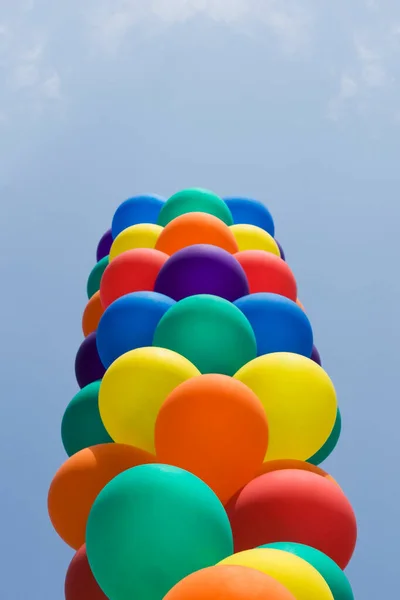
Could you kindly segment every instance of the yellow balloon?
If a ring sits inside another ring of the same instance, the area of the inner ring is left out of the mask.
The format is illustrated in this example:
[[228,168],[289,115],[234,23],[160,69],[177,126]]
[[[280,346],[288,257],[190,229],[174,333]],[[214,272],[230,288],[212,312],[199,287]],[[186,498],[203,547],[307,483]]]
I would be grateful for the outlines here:
[[248,386],[259,398],[265,409],[269,428],[269,441],[265,460],[288,459],[306,460],[318,451],[327,440],[334,426],[337,412],[337,402],[335,389],[331,380],[323,368],[310,359],[297,354],[280,352],[261,356],[249,362],[233,376]]
[[259,548],[237,553],[225,559],[218,564],[223,565],[230,565],[247,567],[255,569],[264,573],[272,577],[284,585],[294,596],[298,600],[333,600],[333,596],[328,585],[325,580],[319,572],[305,560],[293,554],[282,550]]
[[154,437],[154,431],[156,419],[161,406],[165,399],[178,385],[191,378],[200,375],[198,369],[188,360],[179,354],[173,351],[156,347],[146,347],[130,351],[118,358],[107,370],[102,381],[99,392],[99,409],[101,418],[106,429],[114,442],[129,444],[155,454]]
[[280,257],[280,251],[276,242],[272,236],[260,227],[248,224],[237,224],[230,227],[238,245],[239,251],[250,250],[263,250]]
[[111,261],[119,255],[129,250],[140,248],[155,248],[156,243],[160,234],[163,229],[161,226],[154,224],[143,223],[131,226],[122,231],[115,239],[111,247],[109,255],[109,260]]

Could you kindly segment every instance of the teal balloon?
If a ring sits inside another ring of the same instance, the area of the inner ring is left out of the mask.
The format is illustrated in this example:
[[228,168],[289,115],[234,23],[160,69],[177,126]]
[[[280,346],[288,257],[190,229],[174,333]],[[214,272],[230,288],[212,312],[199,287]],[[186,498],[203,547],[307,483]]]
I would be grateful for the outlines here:
[[87,295],[89,299],[100,289],[100,284],[102,276],[105,270],[109,263],[109,257],[108,255],[103,258],[95,265],[90,274],[87,283]]
[[354,597],[351,586],[345,574],[335,562],[329,557],[317,549],[301,544],[289,542],[279,542],[261,546],[261,548],[267,548],[276,549],[288,552],[301,558],[313,566],[321,575],[325,580],[330,589],[333,596],[334,600],[354,600]]
[[170,308],[160,321],[156,329],[153,340],[153,345],[173,350],[188,359],[199,369],[202,374],[217,373],[233,376],[240,368],[257,356],[257,347],[255,335],[249,322],[242,312],[232,303],[220,297],[205,294],[187,297]]
[[214,565],[233,553],[233,542],[230,524],[223,506],[212,490],[201,480],[187,471],[168,465],[151,464],[135,467],[123,472],[109,482],[96,498],[88,518],[86,533],[86,546],[89,563],[95,578],[106,596],[115,600],[161,600],[176,583],[193,572]]
[[330,454],[332,453],[336,446],[340,437],[341,431],[341,414],[338,407],[337,414],[335,424],[329,437],[325,443],[320,449],[320,450],[307,460],[309,463],[317,466],[327,459]]
[[98,401],[98,397],[101,381],[96,381],[86,386],[79,391],[71,401],[67,407],[62,420],[61,431],[63,445],[69,457],[83,449],[99,444],[112,443],[113,441],[107,432],[102,422],[99,412]]
[[158,225],[165,226],[171,221],[177,217],[187,213],[196,212],[201,212],[210,214],[218,218],[230,226],[234,224],[232,215],[226,203],[216,194],[208,190],[197,188],[190,188],[181,191],[175,194],[168,199],[162,207],[158,219]]

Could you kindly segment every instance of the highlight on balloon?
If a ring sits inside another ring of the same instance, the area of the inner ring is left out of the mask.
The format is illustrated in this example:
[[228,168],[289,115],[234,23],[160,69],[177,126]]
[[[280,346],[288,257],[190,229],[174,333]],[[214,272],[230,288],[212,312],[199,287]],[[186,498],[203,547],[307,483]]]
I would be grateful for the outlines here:
[[132,196],[118,205],[95,249],[96,261],[85,282],[87,297],[77,329],[81,334],[74,361],[76,393],[66,401],[60,429],[66,456],[48,487],[48,514],[55,533],[72,551],[64,582],[65,600],[355,600],[346,572],[357,542],[357,521],[347,493],[323,465],[340,441],[342,416],[334,383],[322,362],[310,314],[299,299],[299,282],[277,237],[273,215],[262,201],[248,197],[222,197],[208,189],[188,188],[165,198],[155,194]]

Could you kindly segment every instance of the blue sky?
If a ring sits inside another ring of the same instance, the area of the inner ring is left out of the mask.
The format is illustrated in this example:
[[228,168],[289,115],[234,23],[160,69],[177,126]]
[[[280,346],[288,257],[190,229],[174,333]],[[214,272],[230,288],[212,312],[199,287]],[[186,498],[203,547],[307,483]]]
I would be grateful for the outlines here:
[[2,0],[0,15],[0,55],[1,347],[2,380],[0,465],[4,489],[0,497],[1,532],[4,552],[0,596],[9,600],[61,598],[65,571],[72,555],[50,527],[46,510],[47,490],[54,472],[65,459],[59,428],[65,407],[77,390],[73,369],[75,354],[82,338],[80,321],[86,300],[86,279],[94,263],[97,241],[109,226],[114,209],[126,198],[137,193],[155,192],[167,196],[186,186],[205,186],[222,195],[248,195],[264,200],[274,215],[278,238],[297,277],[300,298],[308,310],[323,363],[336,385],[343,421],[343,432],[338,448],[325,465],[343,487],[355,508],[359,524],[358,547],[348,571],[357,598],[370,599],[392,595],[398,587],[399,485],[397,470],[400,411],[398,367],[399,311],[399,202],[400,98],[399,92],[400,6],[395,0],[333,2],[274,0],[75,0],[55,3],[51,0]]

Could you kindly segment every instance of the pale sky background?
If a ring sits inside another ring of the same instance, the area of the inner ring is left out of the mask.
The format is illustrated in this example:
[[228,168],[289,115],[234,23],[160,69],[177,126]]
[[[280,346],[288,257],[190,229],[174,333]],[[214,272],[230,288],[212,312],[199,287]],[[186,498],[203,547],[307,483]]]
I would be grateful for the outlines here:
[[207,187],[222,195],[249,195],[265,201],[275,218],[277,236],[298,279],[299,296],[307,308],[324,365],[336,385],[343,421],[343,433],[338,447],[325,466],[343,487],[354,507],[359,523],[358,546],[348,572],[357,599],[395,598],[398,593],[399,483],[399,409],[400,105],[400,5],[398,0],[63,0],[0,0],[0,60],[1,342],[1,541],[0,597],[9,600],[62,599],[65,571],[73,554],[53,531],[47,516],[47,492],[52,476],[65,459],[60,436],[61,417],[67,404],[77,390],[73,369],[75,354],[82,338],[80,324],[85,302],[86,279],[95,261],[95,248],[119,203],[133,194],[153,192],[167,196],[186,186]]

